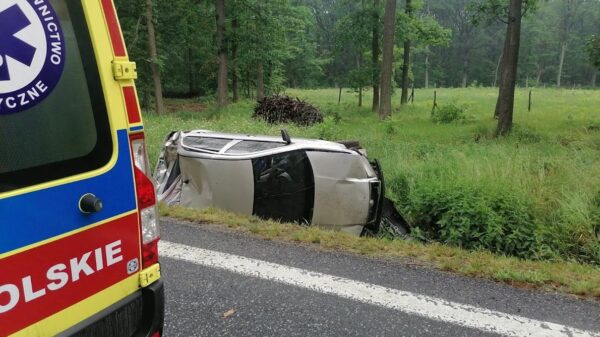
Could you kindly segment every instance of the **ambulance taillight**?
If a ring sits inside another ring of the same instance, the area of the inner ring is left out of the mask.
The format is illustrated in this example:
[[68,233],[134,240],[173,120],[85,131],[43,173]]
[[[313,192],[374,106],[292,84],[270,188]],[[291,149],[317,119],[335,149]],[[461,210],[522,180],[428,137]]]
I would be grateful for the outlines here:
[[134,170],[139,216],[141,229],[142,251],[142,267],[146,268],[158,262],[158,243],[159,239],[158,218],[158,214],[156,200],[155,187],[152,181],[149,177],[151,173],[146,147],[144,133],[130,135],[132,154],[134,162]]

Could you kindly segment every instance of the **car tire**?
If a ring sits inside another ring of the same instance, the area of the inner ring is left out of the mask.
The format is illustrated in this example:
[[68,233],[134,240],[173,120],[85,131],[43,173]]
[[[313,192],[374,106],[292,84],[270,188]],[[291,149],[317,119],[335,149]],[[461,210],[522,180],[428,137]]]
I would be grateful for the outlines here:
[[361,145],[360,145],[359,141],[355,140],[343,140],[341,141],[337,141],[337,143],[344,145],[347,149],[354,150],[362,149]]

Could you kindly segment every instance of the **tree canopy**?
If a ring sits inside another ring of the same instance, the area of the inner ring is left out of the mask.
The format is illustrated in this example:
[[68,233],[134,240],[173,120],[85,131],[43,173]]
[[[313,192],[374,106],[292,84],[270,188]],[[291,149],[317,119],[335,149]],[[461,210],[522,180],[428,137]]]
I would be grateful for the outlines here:
[[[338,86],[355,89],[357,93],[377,88],[383,25],[383,0],[225,0],[225,23],[224,42],[227,58],[229,88],[249,97],[254,97],[258,85],[262,84],[267,94],[279,92],[286,87],[318,88]],[[410,16],[403,8],[407,0],[398,0],[395,37],[393,86],[401,86],[402,55],[409,40],[411,49],[408,76],[410,84],[416,87],[433,86],[496,86],[498,82],[506,15],[507,0],[412,0]],[[138,84],[143,104],[149,105],[153,92],[152,65],[156,63],[162,76],[165,96],[174,97],[213,96],[216,92],[218,67],[215,15],[215,2],[206,0],[187,0],[153,1],[157,57],[154,61],[149,52],[145,0],[116,0],[119,15],[132,59],[138,62],[140,77]],[[517,81],[518,85],[557,85],[557,76],[562,86],[594,86],[598,67],[598,37],[600,33],[600,0],[524,0],[523,6],[522,43]],[[565,1],[572,5],[573,11],[565,12]]]

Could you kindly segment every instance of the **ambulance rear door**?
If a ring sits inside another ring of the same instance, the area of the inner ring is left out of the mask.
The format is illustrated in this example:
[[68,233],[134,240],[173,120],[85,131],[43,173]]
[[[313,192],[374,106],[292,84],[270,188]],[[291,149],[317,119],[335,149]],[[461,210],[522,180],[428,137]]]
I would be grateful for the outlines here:
[[127,55],[112,41],[120,36],[112,1],[24,0],[1,0],[0,5],[0,336],[52,336],[84,320],[140,289],[141,239],[130,140],[130,134],[134,128],[140,129],[139,111],[131,126],[126,105],[137,107],[135,94],[133,82],[115,81],[115,67]]

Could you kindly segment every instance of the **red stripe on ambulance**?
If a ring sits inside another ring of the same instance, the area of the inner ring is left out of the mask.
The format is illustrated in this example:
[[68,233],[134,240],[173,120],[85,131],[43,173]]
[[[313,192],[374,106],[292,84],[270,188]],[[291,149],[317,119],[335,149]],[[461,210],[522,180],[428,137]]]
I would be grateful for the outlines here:
[[126,105],[126,109],[128,116],[128,120],[130,124],[136,124],[141,122],[141,117],[137,97],[135,89],[133,86],[126,86],[122,88],[125,101]]
[[121,32],[114,5],[112,0],[102,0],[101,2],[110,36],[115,56],[120,57],[127,57],[125,45]]
[[0,260],[0,336],[7,336],[56,313],[91,296],[139,271],[140,266],[139,255],[140,250],[138,218],[136,213],[54,242]]

